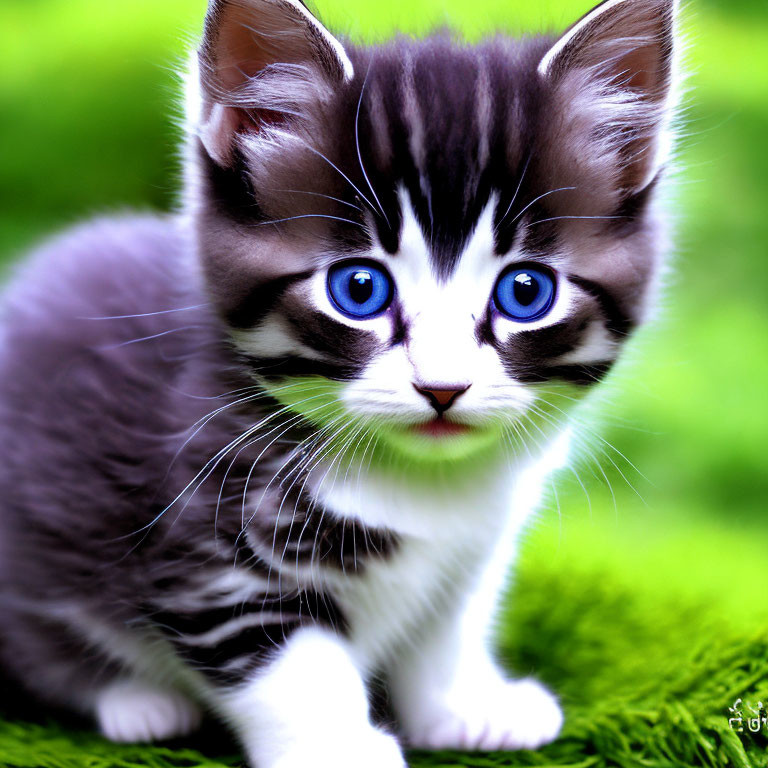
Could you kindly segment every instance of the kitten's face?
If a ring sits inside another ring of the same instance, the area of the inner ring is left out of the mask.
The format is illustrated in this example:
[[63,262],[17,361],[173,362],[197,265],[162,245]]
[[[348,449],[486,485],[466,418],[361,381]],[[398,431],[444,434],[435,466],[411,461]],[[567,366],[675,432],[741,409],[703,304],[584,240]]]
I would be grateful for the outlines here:
[[[534,446],[578,397],[611,367],[630,329],[641,319],[660,248],[650,207],[655,179],[662,165],[671,73],[672,4],[666,0],[614,0],[589,16],[557,42],[495,40],[473,49],[440,37],[417,43],[401,41],[373,50],[344,49],[297,4],[288,0],[244,0],[214,4],[203,50],[203,196],[198,213],[203,260],[213,297],[231,327],[236,346],[277,399],[331,431],[340,426],[373,429],[386,444],[410,455],[438,459],[468,454],[513,435]],[[280,49],[271,48],[276,26],[284,32]]]

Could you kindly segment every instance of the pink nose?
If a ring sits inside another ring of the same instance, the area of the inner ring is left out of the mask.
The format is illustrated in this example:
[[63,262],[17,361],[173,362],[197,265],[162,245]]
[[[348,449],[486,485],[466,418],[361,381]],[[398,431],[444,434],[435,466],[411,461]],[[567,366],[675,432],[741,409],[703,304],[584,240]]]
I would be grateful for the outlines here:
[[455,385],[448,387],[426,386],[419,386],[414,383],[414,388],[429,401],[430,405],[441,415],[451,407],[460,396],[468,390],[470,385]]

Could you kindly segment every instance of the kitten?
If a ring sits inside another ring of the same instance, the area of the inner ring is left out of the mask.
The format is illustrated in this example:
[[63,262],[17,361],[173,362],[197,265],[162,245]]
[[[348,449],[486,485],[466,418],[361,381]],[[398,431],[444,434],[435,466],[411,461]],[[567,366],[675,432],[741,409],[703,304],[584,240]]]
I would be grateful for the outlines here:
[[[212,0],[188,95],[189,136],[183,213],[96,221],[49,245],[23,268],[5,294],[0,386],[1,488],[0,619],[4,665],[40,699],[94,715],[105,736],[118,741],[165,739],[193,731],[204,708],[229,723],[257,768],[403,766],[401,745],[482,750],[537,747],[557,737],[563,718],[555,697],[532,679],[508,680],[491,657],[489,639],[494,605],[519,536],[548,474],[565,461],[571,408],[609,369],[650,304],[665,240],[657,190],[667,159],[674,92],[675,0],[607,0],[558,38],[492,39],[471,47],[443,35],[364,48],[337,40],[296,0]],[[370,712],[369,685],[383,680],[396,725],[387,730]]]

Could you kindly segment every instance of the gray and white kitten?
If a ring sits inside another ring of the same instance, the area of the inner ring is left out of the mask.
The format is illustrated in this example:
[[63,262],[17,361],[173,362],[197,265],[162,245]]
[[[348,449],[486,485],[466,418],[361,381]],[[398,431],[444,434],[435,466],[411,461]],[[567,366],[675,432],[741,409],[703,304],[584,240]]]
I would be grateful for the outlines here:
[[[539,746],[557,737],[563,718],[555,697],[532,679],[509,680],[494,661],[488,646],[494,607],[521,530],[537,504],[544,480],[566,457],[571,407],[613,364],[629,334],[646,314],[665,244],[657,187],[668,159],[675,72],[675,0],[607,0],[557,39],[495,37],[472,47],[442,35],[363,48],[335,39],[298,0],[212,0],[188,93],[189,132],[184,210],[177,215],[95,221],[49,245],[26,265],[6,292],[0,362],[0,628],[4,666],[43,700],[93,714],[104,734],[115,741],[163,739],[191,732],[206,709],[229,723],[257,768],[403,766],[401,744],[432,748],[507,749]],[[383,680],[397,727],[391,734],[371,715],[369,684]]]

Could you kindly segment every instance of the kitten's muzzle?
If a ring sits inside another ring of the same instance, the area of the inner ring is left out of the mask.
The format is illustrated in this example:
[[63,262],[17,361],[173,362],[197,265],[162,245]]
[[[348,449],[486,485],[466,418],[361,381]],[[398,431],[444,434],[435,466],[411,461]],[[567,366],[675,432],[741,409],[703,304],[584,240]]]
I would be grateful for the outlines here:
[[417,392],[426,398],[429,403],[441,417],[458,399],[462,395],[468,390],[471,385],[455,385],[448,387],[440,387],[429,385],[425,386],[421,386],[414,383],[413,385]]

